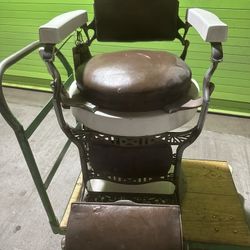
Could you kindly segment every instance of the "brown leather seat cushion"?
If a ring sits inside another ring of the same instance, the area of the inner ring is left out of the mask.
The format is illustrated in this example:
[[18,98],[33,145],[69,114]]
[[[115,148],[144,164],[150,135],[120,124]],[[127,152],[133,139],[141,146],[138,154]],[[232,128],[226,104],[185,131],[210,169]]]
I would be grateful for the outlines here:
[[93,103],[101,108],[122,111],[146,111],[160,109],[166,105],[174,102],[187,93],[191,85],[191,71],[184,61],[178,57],[170,53],[157,51],[134,50],[130,51],[124,51],[104,54],[93,57],[86,65],[80,66],[77,71],[77,77],[78,87],[82,92],[84,96],[88,101]]
[[127,202],[122,205],[122,201],[119,203],[113,203],[109,204],[99,203],[73,203],[68,223],[66,237],[66,250],[153,250],[183,250],[182,229],[180,215],[180,207],[171,205],[159,206],[161,205],[146,205]]

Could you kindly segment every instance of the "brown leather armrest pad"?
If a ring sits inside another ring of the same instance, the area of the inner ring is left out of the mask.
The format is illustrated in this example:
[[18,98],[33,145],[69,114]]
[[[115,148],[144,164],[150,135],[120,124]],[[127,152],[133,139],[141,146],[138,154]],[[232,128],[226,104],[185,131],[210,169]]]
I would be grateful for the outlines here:
[[123,204],[119,203],[106,204],[88,203],[73,203],[68,225],[66,236],[66,250],[103,250],[107,249],[118,250],[151,250],[155,249],[160,250],[178,250],[182,249],[182,235],[180,214],[180,210],[179,206],[167,205],[163,206],[159,205],[144,205],[132,203]]

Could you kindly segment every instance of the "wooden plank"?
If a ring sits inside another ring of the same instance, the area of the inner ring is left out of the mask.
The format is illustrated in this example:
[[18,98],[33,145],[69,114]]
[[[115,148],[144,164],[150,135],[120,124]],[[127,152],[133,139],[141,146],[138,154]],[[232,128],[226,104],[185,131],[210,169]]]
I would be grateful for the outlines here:
[[78,201],[80,197],[82,185],[82,175],[80,174],[74,187],[72,194],[70,198],[67,206],[65,210],[64,214],[60,223],[60,229],[64,232],[66,231],[67,227],[68,220],[71,208],[71,204]]
[[190,161],[183,161],[183,173],[187,188],[182,203],[182,212],[183,230],[185,239],[189,241],[209,243],[223,244],[243,246],[250,246],[250,232],[246,222],[245,215],[232,179],[229,168],[226,162],[208,161]]

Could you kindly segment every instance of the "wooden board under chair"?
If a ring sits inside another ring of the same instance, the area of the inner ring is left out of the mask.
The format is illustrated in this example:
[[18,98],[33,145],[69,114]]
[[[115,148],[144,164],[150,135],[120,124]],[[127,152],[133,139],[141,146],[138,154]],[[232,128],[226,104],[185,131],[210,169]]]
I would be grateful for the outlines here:
[[[189,242],[195,242],[207,245],[218,245],[223,247],[219,249],[228,249],[229,246],[235,246],[244,247],[243,249],[250,249],[250,230],[247,224],[245,215],[239,195],[236,190],[229,167],[227,162],[190,160],[183,160],[182,168],[185,190],[181,204],[183,229],[184,239]],[[82,181],[82,176],[80,175],[77,181],[60,225],[62,230],[66,231],[67,227],[67,223],[72,203],[78,201],[80,196]],[[200,248],[201,244],[198,249],[216,249],[214,248]],[[225,248],[222,246],[228,246]]]
[[182,214],[183,230],[184,236],[187,241],[198,242],[202,242],[212,244],[217,244],[243,246],[248,246],[250,250],[250,231],[246,221],[245,215],[239,194],[237,193],[228,164],[226,162],[210,161],[201,161],[185,160],[183,163],[183,172],[186,190],[181,206]]

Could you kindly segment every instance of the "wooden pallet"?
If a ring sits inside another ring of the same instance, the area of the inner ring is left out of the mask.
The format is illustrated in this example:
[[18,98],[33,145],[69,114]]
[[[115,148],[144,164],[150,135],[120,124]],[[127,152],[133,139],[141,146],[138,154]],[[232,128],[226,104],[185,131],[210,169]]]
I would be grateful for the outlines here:
[[[233,181],[229,167],[226,162],[189,160],[183,160],[182,167],[185,190],[181,206],[182,213],[183,233],[186,241],[199,243],[201,244],[194,249],[216,249],[215,246],[221,246],[217,249],[229,249],[229,247],[244,247],[244,249],[250,249],[250,231],[248,227],[242,205],[235,187]],[[80,175],[75,186],[64,215],[60,225],[62,230],[66,231],[67,227],[67,223],[72,203],[78,201],[80,195],[82,182],[82,176]],[[210,248],[209,245],[213,246]]]
[[250,250],[250,231],[247,224],[242,204],[241,204],[239,196],[234,185],[230,170],[228,164],[225,162],[211,161],[193,161],[189,160],[183,162],[183,173],[186,186],[186,191],[181,205],[182,213],[183,230],[184,236],[187,241],[215,244],[242,246],[248,246]]

